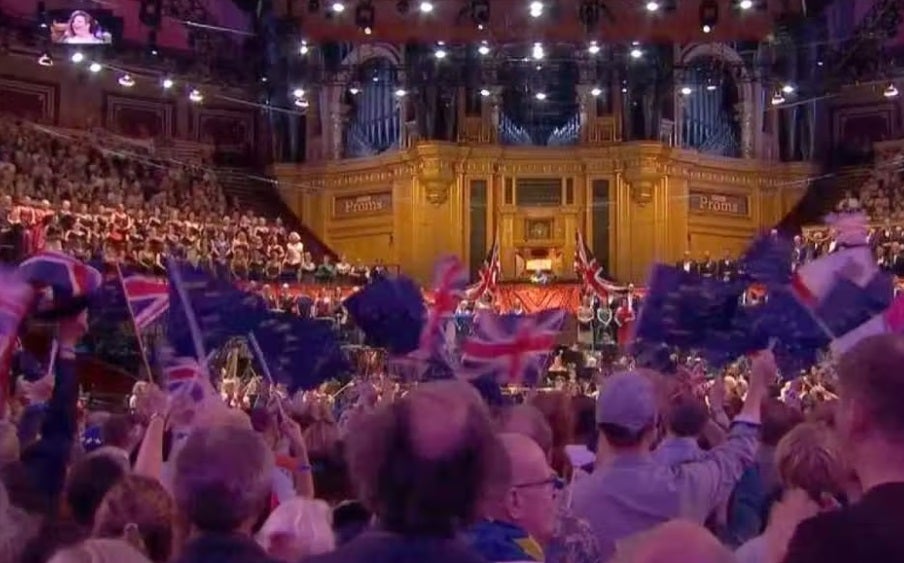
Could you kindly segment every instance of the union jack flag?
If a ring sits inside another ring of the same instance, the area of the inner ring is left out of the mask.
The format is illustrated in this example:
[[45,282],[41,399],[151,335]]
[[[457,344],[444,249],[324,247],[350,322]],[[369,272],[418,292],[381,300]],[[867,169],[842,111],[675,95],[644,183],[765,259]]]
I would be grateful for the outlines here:
[[479,316],[471,336],[464,341],[462,360],[472,374],[479,375],[492,372],[504,383],[515,383],[534,384],[538,381],[549,354],[555,344],[565,317],[564,311],[556,308],[529,315],[496,315],[490,314]]
[[576,231],[576,246],[574,264],[575,271],[584,286],[589,287],[602,303],[608,303],[610,293],[616,293],[626,291],[627,287],[618,286],[603,276],[603,270],[585,241],[581,232]]
[[51,287],[57,293],[70,297],[86,295],[98,289],[102,282],[102,277],[99,271],[68,255],[61,252],[44,251],[22,262],[19,266],[19,271],[23,278],[34,284]]
[[470,287],[467,292],[468,298],[475,301],[480,299],[486,294],[495,292],[499,281],[501,269],[499,250],[500,250],[498,232],[482,266],[478,272],[479,281]]
[[836,356],[840,356],[861,340],[869,336],[890,333],[904,333],[904,295],[898,295],[892,303],[885,311],[844,335],[834,340],[831,345],[831,350]]
[[189,357],[177,357],[172,359],[168,365],[163,369],[163,373],[167,391],[172,395],[181,394],[188,395],[194,402],[198,403],[204,400],[205,396],[205,389],[201,377],[201,370],[196,359]]
[[437,342],[443,341],[435,337],[442,334],[443,323],[456,311],[459,303],[464,297],[467,284],[467,272],[459,259],[454,256],[447,256],[439,260],[435,265],[433,291],[433,302],[427,312],[427,320],[421,332],[420,351],[432,350]]
[[122,282],[125,295],[136,326],[139,330],[143,330],[152,324],[166,312],[169,306],[169,289],[164,282],[148,277],[134,275],[123,278]]

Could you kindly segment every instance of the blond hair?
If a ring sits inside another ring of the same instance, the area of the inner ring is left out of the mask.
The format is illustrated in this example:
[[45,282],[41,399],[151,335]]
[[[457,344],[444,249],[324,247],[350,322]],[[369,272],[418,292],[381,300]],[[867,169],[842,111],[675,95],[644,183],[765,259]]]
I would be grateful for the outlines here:
[[258,543],[272,556],[289,560],[294,562],[300,559],[329,552],[335,548],[335,537],[333,533],[330,508],[324,501],[297,497],[279,505],[269,516],[257,536]]
[[123,538],[154,561],[163,562],[169,560],[175,543],[176,531],[176,509],[173,499],[161,484],[155,479],[137,475],[128,475],[107,492],[97,511],[92,536],[100,538]]
[[843,456],[836,437],[826,425],[819,423],[802,423],[791,430],[778,442],[775,455],[776,464],[782,484],[787,488],[800,488],[817,497],[824,493],[835,494],[842,494],[847,472]]

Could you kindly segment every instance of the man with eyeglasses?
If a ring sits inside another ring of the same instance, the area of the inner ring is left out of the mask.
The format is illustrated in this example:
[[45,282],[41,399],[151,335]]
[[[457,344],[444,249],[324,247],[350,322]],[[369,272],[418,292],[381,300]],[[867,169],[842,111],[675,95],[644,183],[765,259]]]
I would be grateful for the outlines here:
[[495,462],[495,483],[489,487],[481,505],[483,519],[468,529],[465,537],[472,548],[489,562],[539,561],[544,560],[542,547],[552,538],[558,505],[557,499],[562,483],[550,466],[542,449],[530,438],[521,434],[503,433],[497,436],[502,450]]

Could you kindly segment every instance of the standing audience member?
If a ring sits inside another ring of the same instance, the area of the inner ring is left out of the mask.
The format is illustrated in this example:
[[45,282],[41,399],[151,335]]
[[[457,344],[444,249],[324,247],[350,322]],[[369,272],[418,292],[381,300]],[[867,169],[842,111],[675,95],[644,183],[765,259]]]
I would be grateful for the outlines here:
[[[863,495],[859,501],[843,509],[823,513],[800,523],[787,548],[785,563],[879,562],[904,561],[904,528],[901,524],[901,515],[904,510],[904,411],[901,407],[901,399],[904,395],[904,334],[888,334],[865,338],[840,358],[837,370],[840,386],[840,396],[835,422],[841,445],[862,487]],[[811,500],[809,515],[815,513],[820,506]],[[809,513],[805,512],[800,515],[802,521]]]
[[574,482],[572,495],[574,514],[587,520],[593,529],[605,559],[614,554],[620,541],[674,518],[685,518],[702,523],[714,509],[727,500],[740,475],[753,459],[761,405],[766,396],[768,385],[776,375],[775,359],[770,352],[761,352],[753,358],[751,382],[742,411],[733,424],[725,441],[698,461],[669,466],[656,463],[649,452],[655,438],[659,401],[653,381],[642,374],[631,372],[616,374],[605,381],[598,398],[597,420],[600,431],[597,468],[591,476]]
[[190,434],[177,454],[173,482],[173,489],[177,508],[188,527],[188,540],[175,562],[182,563],[276,563],[253,540],[251,536],[253,526],[268,507],[270,498],[274,457],[260,436],[252,430],[231,425],[196,429]]
[[108,539],[91,539],[72,547],[61,550],[52,557],[49,563],[151,563],[146,557],[125,541]]
[[332,530],[330,508],[324,501],[314,500],[299,497],[280,504],[269,516],[257,535],[258,542],[269,555],[285,563],[297,563],[312,556],[327,553],[335,549],[335,538]]
[[683,395],[669,405],[666,417],[666,436],[653,453],[653,460],[665,465],[676,465],[699,460],[705,455],[698,443],[699,438],[709,418],[706,406],[702,401],[691,396]]
[[489,561],[544,561],[542,546],[551,541],[556,515],[556,498],[560,482],[547,460],[546,455],[532,439],[523,435],[502,433],[498,437],[503,451],[496,458],[499,476],[506,475],[493,489],[488,490],[483,502],[482,519],[468,529],[466,536],[473,549]]
[[330,554],[310,559],[317,563],[386,563],[404,560],[438,563],[482,563],[482,559],[457,538],[458,534],[477,517],[480,500],[496,482],[493,459],[498,452],[499,445],[493,433],[488,411],[476,391],[466,383],[455,381],[442,381],[422,384],[397,401],[379,406],[375,412],[361,415],[349,424],[356,425],[348,434],[348,454],[351,474],[359,490],[359,497],[375,516],[375,529],[365,532]]

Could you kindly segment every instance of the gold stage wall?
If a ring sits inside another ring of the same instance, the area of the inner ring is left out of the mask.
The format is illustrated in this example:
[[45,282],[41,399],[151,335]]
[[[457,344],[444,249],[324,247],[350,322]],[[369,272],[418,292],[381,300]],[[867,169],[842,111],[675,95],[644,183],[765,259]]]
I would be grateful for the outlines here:
[[[575,231],[581,229],[588,241],[594,241],[594,225],[608,223],[608,265],[615,279],[642,283],[652,261],[677,262],[688,249],[696,259],[707,251],[717,258],[727,249],[735,256],[758,230],[771,227],[803,197],[813,165],[713,157],[652,142],[625,142],[596,147],[545,148],[422,142],[402,151],[370,158],[333,161],[310,165],[278,164],[273,171],[286,202],[327,244],[350,260],[401,265],[402,270],[422,282],[428,282],[436,256],[454,254],[473,267],[472,252],[482,259],[498,227],[504,280],[518,277],[535,248],[545,253],[553,270],[561,277],[571,277]],[[470,238],[473,183],[486,185],[485,239],[478,249]],[[608,182],[608,197],[606,221],[594,216],[593,189]],[[523,205],[522,185],[537,205]]]

